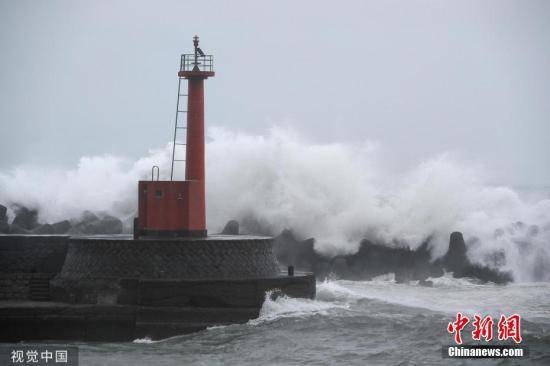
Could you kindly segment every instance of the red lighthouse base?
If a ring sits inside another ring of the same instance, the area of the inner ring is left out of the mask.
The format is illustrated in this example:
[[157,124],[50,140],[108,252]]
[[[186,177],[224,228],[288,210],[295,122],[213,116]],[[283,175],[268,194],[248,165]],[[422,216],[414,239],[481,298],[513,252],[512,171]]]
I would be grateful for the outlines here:
[[204,197],[204,185],[199,181],[139,181],[138,188],[139,193],[138,206],[138,216],[134,229],[134,237],[206,237],[207,233],[204,212],[204,201],[200,198]]

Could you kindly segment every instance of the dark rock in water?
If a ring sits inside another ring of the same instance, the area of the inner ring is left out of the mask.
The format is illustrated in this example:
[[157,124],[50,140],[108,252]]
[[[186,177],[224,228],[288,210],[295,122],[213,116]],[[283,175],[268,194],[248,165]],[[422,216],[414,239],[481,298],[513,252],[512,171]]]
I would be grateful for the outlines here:
[[83,212],[81,216],[80,222],[85,223],[95,222],[100,220],[100,219],[97,215],[90,211],[87,211],[87,210]]
[[266,236],[274,236],[275,234],[272,225],[264,221],[262,221],[252,215],[248,215],[243,217],[240,221],[241,221],[241,226],[243,234],[248,234]]
[[7,207],[0,204],[0,223],[3,222],[7,222]]
[[38,226],[38,222],[37,221],[38,217],[38,213],[36,210],[32,210],[25,207],[21,207],[16,210],[16,215],[11,225],[17,225],[17,226],[26,230],[32,230]]
[[470,263],[468,259],[466,254],[467,250],[462,233],[458,232],[453,232],[450,236],[449,248],[446,254],[441,260],[441,262],[445,268],[449,271],[460,271]]
[[405,282],[418,279],[421,286],[430,286],[434,284],[426,278],[443,276],[445,270],[453,273],[454,277],[472,277],[497,283],[504,283],[512,281],[511,275],[488,267],[472,264],[467,257],[467,247],[461,233],[455,232],[451,234],[449,249],[445,256],[438,260],[432,261],[428,245],[429,239],[415,250],[405,247],[393,247],[364,240],[360,244],[359,250],[355,254],[337,256],[332,258],[318,254],[314,249],[314,239],[298,241],[290,230],[284,230],[274,241],[274,251],[280,264],[286,266],[293,265],[298,270],[313,271],[319,280],[333,275],[339,278],[354,280],[367,280],[377,276],[389,273],[394,273],[397,282]]
[[4,205],[0,205],[0,234],[4,234],[9,233],[10,227],[8,223],[7,213],[7,209]]
[[53,234],[63,234],[67,233],[70,229],[71,228],[71,224],[70,221],[66,220],[62,220],[64,221],[57,222],[51,225],[52,226]]
[[121,234],[123,230],[123,224],[121,220],[113,216],[107,215],[101,219],[97,225],[97,229],[102,233],[107,234]]
[[484,282],[492,282],[498,284],[504,284],[513,281],[513,278],[511,274],[507,272],[502,272],[488,267],[475,264],[469,264],[461,270],[457,272],[453,272],[453,277],[457,278],[466,277],[475,278],[480,280]]
[[2,221],[0,221],[0,234],[5,234],[9,233],[10,229],[10,225],[6,222]]
[[78,222],[68,230],[68,233],[73,234],[84,234],[88,235],[107,234],[121,234],[123,229],[123,224],[121,220],[113,216],[105,215],[101,218],[97,215],[89,211],[85,211],[81,217],[80,221]]
[[40,225],[38,222],[38,214],[37,210],[26,208],[28,207],[20,206],[16,209],[16,215],[10,226],[7,221],[7,208],[0,204],[0,233],[5,234],[31,234],[48,235],[71,234],[84,234],[88,235],[101,234],[121,234],[123,231],[123,224],[121,220],[113,216],[106,214],[96,214],[90,211],[84,211],[80,218],[75,222],[74,227],[68,219],[51,224],[46,224]]
[[239,223],[235,220],[230,220],[225,226],[222,231],[221,234],[226,235],[239,235]]
[[31,234],[32,232],[16,224],[11,224],[9,230],[9,234]]
[[69,230],[69,234],[95,234],[95,226],[101,219],[95,214],[89,211],[84,211],[79,219],[72,226]]
[[53,224],[45,224],[40,226],[36,228],[32,231],[33,234],[50,235],[55,235],[64,234],[68,232],[71,227],[71,225],[69,221],[68,220],[64,220]]
[[[448,271],[453,272],[453,277],[457,278],[468,277],[473,277],[485,282],[492,282],[500,284],[504,283],[511,282],[513,279],[510,273],[500,271],[489,267],[471,263],[467,256],[467,248],[462,233],[458,232],[453,232],[450,237],[450,240],[448,252],[439,260],[435,262],[440,264]],[[502,260],[504,260],[504,253],[502,253]]]
[[84,211],[78,221],[73,222],[73,224],[69,231],[69,234],[85,234],[91,231],[88,227],[99,221],[99,217],[93,213],[89,211]]
[[396,281],[407,281],[411,279],[424,279],[430,276],[435,276],[443,274],[442,268],[430,264],[430,255],[426,244],[416,251],[405,248],[393,248],[363,240],[357,253],[350,255],[343,255],[332,258],[318,254],[314,249],[314,238],[301,241],[296,240],[291,230],[285,230],[274,240],[274,251],[280,263],[286,266],[293,265],[299,270],[310,271],[314,272],[318,278],[325,278],[331,275],[344,279],[361,280],[370,279],[376,276],[391,272],[396,273]]
[[53,230],[52,225],[48,224],[44,224],[44,225],[39,226],[32,231],[33,234],[48,235],[54,234]]
[[346,267],[345,273],[340,270],[335,274],[344,278],[353,279],[368,279],[391,272],[395,273],[395,278],[397,282],[405,282],[410,280],[425,279],[431,276],[439,276],[443,274],[442,269],[433,265],[430,261],[430,256],[426,242],[418,250],[412,250],[408,248],[394,248],[379,244],[373,243],[367,240],[363,240],[357,253],[350,255],[344,256]]
[[275,237],[273,250],[279,262],[286,267],[293,265],[297,270],[308,271],[321,274],[328,275],[331,269],[330,262],[330,258],[324,257],[314,251],[314,239],[310,238],[299,242],[294,236],[292,230],[284,230],[279,236]]
[[346,258],[344,257],[336,257],[331,261],[331,265],[332,273],[340,277],[350,277],[346,274],[349,272],[348,268],[348,264]]

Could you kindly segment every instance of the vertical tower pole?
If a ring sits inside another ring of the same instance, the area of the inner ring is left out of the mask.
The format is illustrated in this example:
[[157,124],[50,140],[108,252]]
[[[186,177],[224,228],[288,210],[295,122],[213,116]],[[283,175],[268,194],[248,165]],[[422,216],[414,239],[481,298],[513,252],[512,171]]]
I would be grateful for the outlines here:
[[205,206],[205,148],[204,117],[204,81],[205,77],[200,74],[195,76],[188,76],[188,92],[187,125],[186,158],[186,173],[185,179],[188,181],[198,181],[198,186],[193,199],[197,203],[194,206],[197,211],[193,213],[197,223],[201,226],[206,227]]

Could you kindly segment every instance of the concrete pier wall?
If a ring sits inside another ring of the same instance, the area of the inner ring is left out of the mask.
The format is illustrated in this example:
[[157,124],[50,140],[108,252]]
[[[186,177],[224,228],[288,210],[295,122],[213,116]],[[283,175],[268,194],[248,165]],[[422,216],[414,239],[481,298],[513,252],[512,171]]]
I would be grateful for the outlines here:
[[8,235],[0,237],[0,341],[41,340],[39,339],[122,341],[148,336],[155,339],[196,331],[209,326],[245,322],[258,316],[266,295],[275,297],[281,295],[311,298],[315,297],[315,278],[312,274],[296,272],[292,277],[281,271],[274,255],[271,238],[240,236],[214,236],[198,239],[158,239],[134,240],[130,237],[87,237]]
[[60,272],[65,260],[70,236],[30,235],[0,235],[0,300],[49,300],[49,280]]

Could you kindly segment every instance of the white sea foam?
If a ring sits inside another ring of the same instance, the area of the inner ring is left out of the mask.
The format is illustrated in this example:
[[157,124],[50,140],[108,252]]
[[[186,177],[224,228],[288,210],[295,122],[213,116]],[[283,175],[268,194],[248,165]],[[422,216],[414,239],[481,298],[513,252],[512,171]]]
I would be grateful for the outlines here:
[[345,309],[349,306],[345,304],[339,304],[335,302],[314,300],[302,298],[292,298],[284,295],[280,295],[275,298],[272,297],[272,293],[271,291],[267,293],[258,318],[249,321],[249,324],[254,325],[265,322],[277,320],[282,318],[295,317],[305,317],[318,314],[323,315],[327,315],[331,309]]
[[[274,128],[266,136],[253,136],[220,129],[209,129],[207,147],[207,195],[208,225],[211,232],[219,231],[229,218],[244,222],[245,218],[254,217],[258,222],[267,224],[276,232],[284,228],[292,228],[299,236],[316,238],[315,250],[328,254],[352,253],[357,250],[360,239],[365,237],[390,243],[395,240],[415,248],[430,236],[434,257],[440,256],[447,250],[450,231],[462,231],[469,242],[469,255],[473,261],[512,271],[517,281],[550,280],[550,199],[524,200],[514,189],[484,184],[484,174],[443,154],[421,163],[400,175],[389,174],[384,167],[384,159],[377,154],[376,146],[370,143],[358,144],[312,144],[287,129]],[[9,204],[18,203],[39,209],[40,220],[49,222],[78,216],[82,210],[105,211],[124,219],[129,226],[136,210],[136,180],[149,179],[152,165],[160,165],[162,179],[168,177],[171,147],[167,145],[136,161],[110,156],[83,157],[76,168],[70,170],[23,167],[0,173],[0,203]]]
[[386,280],[380,279],[369,281],[348,281],[342,280],[319,283],[317,287],[317,300],[350,306],[362,299],[370,299],[410,307],[421,308],[444,313],[456,314],[459,310],[466,314],[484,314],[496,316],[503,314],[519,313],[527,319],[542,319],[546,322],[550,322],[550,309],[546,306],[550,298],[550,286],[549,282],[513,284],[504,286],[492,284],[481,284],[463,278],[459,279],[452,278],[452,274],[448,273],[438,279],[430,279],[433,283],[433,288],[410,283],[406,284],[396,283],[389,276]]
[[133,340],[133,343],[140,344],[152,344],[157,342],[155,340],[154,342],[151,338],[147,337],[143,337],[145,338],[140,338]]
[[370,300],[453,315],[459,312],[470,315],[481,314],[497,317],[503,314],[519,313],[525,320],[533,320],[546,323],[550,323],[550,310],[547,305],[550,300],[550,286],[548,282],[514,284],[507,285],[481,284],[464,278],[456,279],[449,272],[440,278],[430,279],[434,286],[428,287],[413,283],[396,283],[391,275],[367,281],[328,280],[317,284],[317,295],[315,300],[292,298],[281,296],[274,299],[267,295],[258,318],[247,322],[253,326],[286,318],[304,318],[316,315],[325,316],[353,316],[352,312],[363,311],[372,312],[374,307],[368,304],[361,304],[361,300]]

